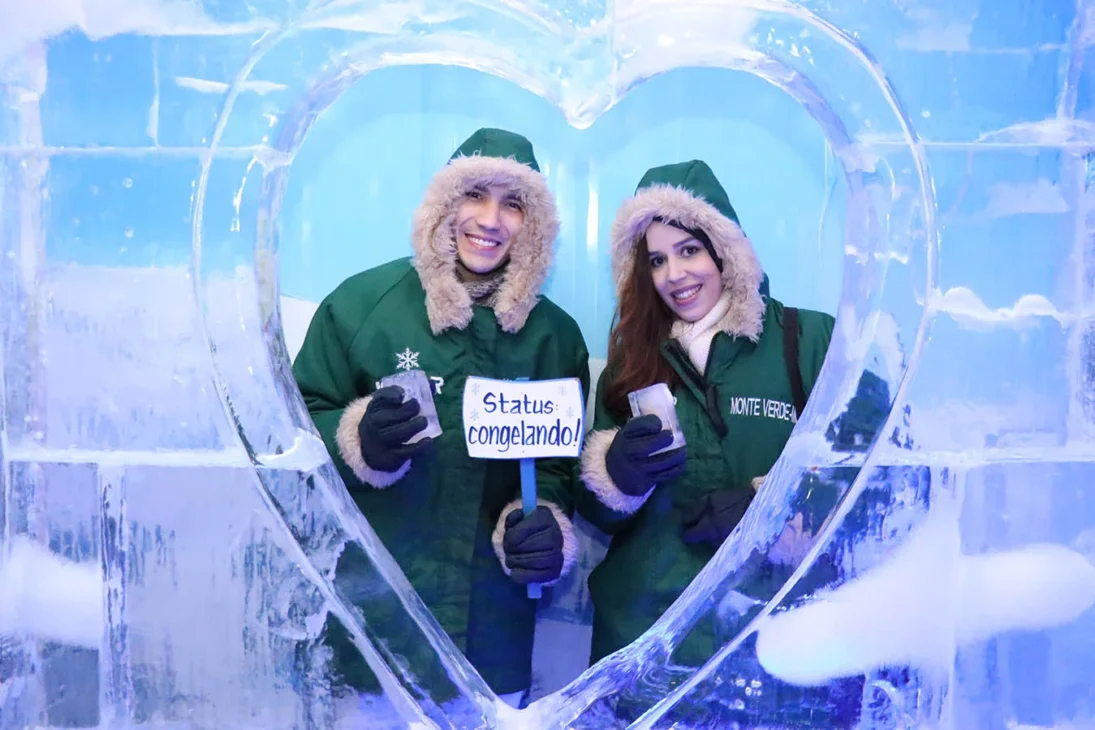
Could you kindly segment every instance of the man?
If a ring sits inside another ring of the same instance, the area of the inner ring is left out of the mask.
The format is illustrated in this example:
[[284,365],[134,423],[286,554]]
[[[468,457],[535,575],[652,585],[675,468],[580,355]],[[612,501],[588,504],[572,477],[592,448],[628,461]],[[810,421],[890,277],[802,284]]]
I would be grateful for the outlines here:
[[[293,371],[310,413],[353,498],[433,615],[497,694],[523,693],[530,687],[535,605],[527,596],[526,583],[552,584],[568,572],[576,559],[577,541],[569,518],[574,462],[566,459],[537,460],[538,508],[527,516],[520,509],[519,462],[470,459],[462,434],[462,393],[468,376],[534,380],[577,377],[588,393],[588,351],[575,320],[539,293],[551,266],[558,223],[555,204],[527,139],[504,130],[480,129],[464,143],[431,182],[415,217],[412,236],[413,258],[397,260],[351,277],[324,300],[314,316]],[[399,387],[377,389],[378,380],[399,370],[423,369],[431,381],[442,436],[409,443],[427,425],[416,400],[405,402]]]

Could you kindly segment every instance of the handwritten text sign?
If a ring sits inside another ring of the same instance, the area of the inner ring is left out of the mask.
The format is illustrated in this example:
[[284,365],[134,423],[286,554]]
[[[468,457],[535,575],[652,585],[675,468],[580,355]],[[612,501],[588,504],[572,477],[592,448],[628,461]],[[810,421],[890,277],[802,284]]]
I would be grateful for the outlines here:
[[539,381],[512,381],[470,377],[465,384],[463,399],[463,423],[468,452],[471,457],[489,459],[513,459],[559,457],[575,457],[579,455],[584,435],[583,424],[585,405],[580,382],[577,378]]

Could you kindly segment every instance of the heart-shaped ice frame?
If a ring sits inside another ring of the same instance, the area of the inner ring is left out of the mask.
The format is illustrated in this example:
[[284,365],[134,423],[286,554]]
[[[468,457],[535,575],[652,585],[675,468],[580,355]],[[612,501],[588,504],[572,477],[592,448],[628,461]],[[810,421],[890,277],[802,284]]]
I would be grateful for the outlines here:
[[[238,379],[239,365],[222,359],[224,339],[247,334],[205,324],[222,401],[257,469],[271,512],[281,515],[301,546],[296,559],[345,625],[354,627],[355,640],[382,681],[395,708],[408,720],[445,725],[501,725],[536,717],[536,726],[573,725],[588,707],[611,694],[647,710],[638,726],[650,726],[701,682],[749,633],[752,623],[693,676],[674,678],[672,692],[659,673],[674,645],[705,612],[715,610],[708,598],[736,574],[748,553],[774,543],[804,467],[834,462],[826,441],[816,438],[844,409],[873,350],[883,295],[904,324],[921,321],[911,281],[885,289],[890,261],[920,259],[923,291],[931,291],[934,239],[932,192],[925,162],[910,125],[886,80],[856,42],[804,9],[781,3],[754,2],[715,7],[701,3],[637,3],[629,9],[617,5],[612,21],[578,29],[553,16],[498,2],[446,9],[439,18],[404,6],[368,11],[353,3],[332,3],[310,10],[282,29],[269,32],[259,41],[229,91],[205,160],[194,203],[194,266],[199,294],[204,301],[203,214],[210,182],[218,173],[217,145],[233,131],[233,115],[240,88],[259,67],[265,80],[288,81],[278,68],[280,51],[291,57],[299,35],[347,25],[368,31],[372,18],[393,29],[410,28],[417,19],[433,21],[414,35],[381,35],[362,43],[352,35],[338,37],[330,64],[291,71],[292,80],[305,80],[298,103],[281,118],[276,141],[252,160],[264,169],[256,240],[239,242],[250,247],[258,270],[267,365],[253,372],[273,374],[283,413],[271,414],[272,400],[256,404],[255,382]],[[501,705],[436,624],[353,505],[318,442],[301,434],[315,434],[292,380],[276,307],[276,273],[270,268],[276,248],[276,220],[293,157],[318,114],[366,72],[387,65],[441,63],[466,66],[505,77],[555,103],[574,126],[587,127],[618,98],[649,76],[682,66],[715,66],[757,74],[796,98],[817,120],[844,165],[850,199],[847,217],[845,289],[831,351],[810,404],[751,515],[683,595],[649,632],[629,647],[592,667],[565,689],[519,713]],[[334,510],[346,538],[361,541],[376,561],[376,571],[396,589],[423,638],[433,644],[465,704],[434,706],[376,650],[354,608],[336,595],[323,566],[311,566],[323,520],[315,511]],[[868,467],[844,497],[792,581],[805,572],[862,488]],[[886,128],[904,142],[882,151],[854,143],[847,131],[856,122],[860,130]],[[914,345],[891,375],[891,392],[899,402],[906,367],[915,362],[923,334],[918,328]],[[294,489],[307,481],[320,496],[307,527]],[[656,35],[688,40],[671,55],[657,51]],[[798,55],[791,50],[803,31],[808,31],[814,54]],[[698,28],[736,29],[741,37],[705,38]],[[280,470],[288,467],[301,471],[301,481],[287,487]],[[537,59],[584,58],[571,65],[536,64]],[[542,47],[529,51],[529,26],[537,29]],[[859,104],[835,107],[838,89]],[[836,60],[822,70],[811,65],[816,57]],[[773,597],[765,612],[777,605],[790,584]],[[745,38],[755,29],[771,26],[769,33]],[[522,47],[507,47],[507,37],[522,39]],[[472,36],[462,28],[495,28]],[[523,32],[506,33],[516,23]],[[570,88],[592,90],[578,96]]]
[[[821,434],[845,410],[867,361],[886,348],[875,339],[882,311],[916,334],[911,348],[898,363],[882,354],[894,402],[901,402],[908,369],[916,362],[924,336],[916,285],[932,291],[935,237],[932,193],[926,163],[908,119],[876,64],[858,43],[804,8],[780,2],[690,3],[672,1],[616,3],[612,17],[568,19],[570,7],[534,8],[501,1],[438,6],[437,12],[409,5],[369,7],[349,1],[319,4],[259,39],[229,90],[205,157],[194,201],[193,267],[220,398],[253,462],[267,506],[293,544],[288,550],[311,586],[346,626],[385,688],[392,709],[408,723],[444,726],[583,726],[582,715],[600,700],[627,701],[630,716],[644,712],[632,727],[651,727],[691,692],[711,693],[702,683],[806,571],[857,498],[873,465],[872,457],[852,464],[865,466],[824,525],[820,538],[793,576],[740,633],[697,671],[667,670],[666,659],[696,621],[716,609],[710,598],[734,579],[751,551],[767,549],[780,534],[803,469],[837,460]],[[669,611],[638,641],[594,666],[561,691],[518,713],[499,702],[432,618],[355,507],[322,448],[292,379],[277,308],[276,222],[293,158],[317,116],[363,74],[384,66],[426,63],[467,66],[508,79],[556,104],[573,126],[585,127],[646,78],[682,66],[715,66],[758,75],[792,96],[812,113],[843,164],[849,193],[844,294],[829,356],[805,413],[750,515]],[[222,324],[233,317],[210,294],[203,219],[210,184],[221,174],[239,180],[240,162],[217,158],[218,146],[228,137],[238,145],[253,127],[238,122],[239,91],[259,68],[262,79],[290,84],[299,100],[279,118],[276,139],[249,139],[259,150],[244,172],[263,171],[255,239],[239,236],[237,254],[253,260],[258,273],[264,343],[248,368],[224,355],[228,341],[254,334]],[[378,580],[391,586],[406,612],[405,626],[430,642],[461,701],[438,706],[396,668],[368,630],[369,603],[344,601],[330,582],[330,546],[359,540],[373,560]],[[301,39],[316,32],[332,34],[325,57],[311,60]],[[869,130],[899,141],[885,148],[868,148],[851,136]],[[917,275],[896,283],[886,275],[893,261],[921,268]],[[658,37],[678,38],[673,54],[659,50]],[[376,33],[364,40],[337,27]],[[890,433],[898,424],[893,412],[881,432]]]

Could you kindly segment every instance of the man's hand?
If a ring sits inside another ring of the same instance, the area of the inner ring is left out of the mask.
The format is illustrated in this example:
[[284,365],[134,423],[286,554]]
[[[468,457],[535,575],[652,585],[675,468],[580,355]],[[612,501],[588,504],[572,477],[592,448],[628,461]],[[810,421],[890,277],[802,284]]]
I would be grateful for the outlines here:
[[400,469],[405,462],[428,451],[432,446],[432,439],[426,438],[412,444],[406,442],[427,427],[427,418],[419,416],[420,404],[413,398],[403,402],[403,390],[397,386],[390,386],[376,391],[373,395],[358,428],[362,456],[367,466],[375,471],[384,472],[394,472]]

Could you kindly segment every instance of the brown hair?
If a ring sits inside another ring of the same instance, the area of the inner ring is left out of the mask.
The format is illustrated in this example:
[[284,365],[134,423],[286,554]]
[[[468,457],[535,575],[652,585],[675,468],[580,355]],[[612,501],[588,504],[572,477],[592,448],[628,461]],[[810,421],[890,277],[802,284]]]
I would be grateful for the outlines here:
[[661,353],[661,344],[669,338],[674,318],[654,287],[646,238],[642,236],[635,246],[631,273],[619,292],[618,303],[610,334],[606,366],[606,382],[602,398],[607,411],[619,419],[630,413],[628,393],[663,381],[672,388],[678,380],[676,372]]

